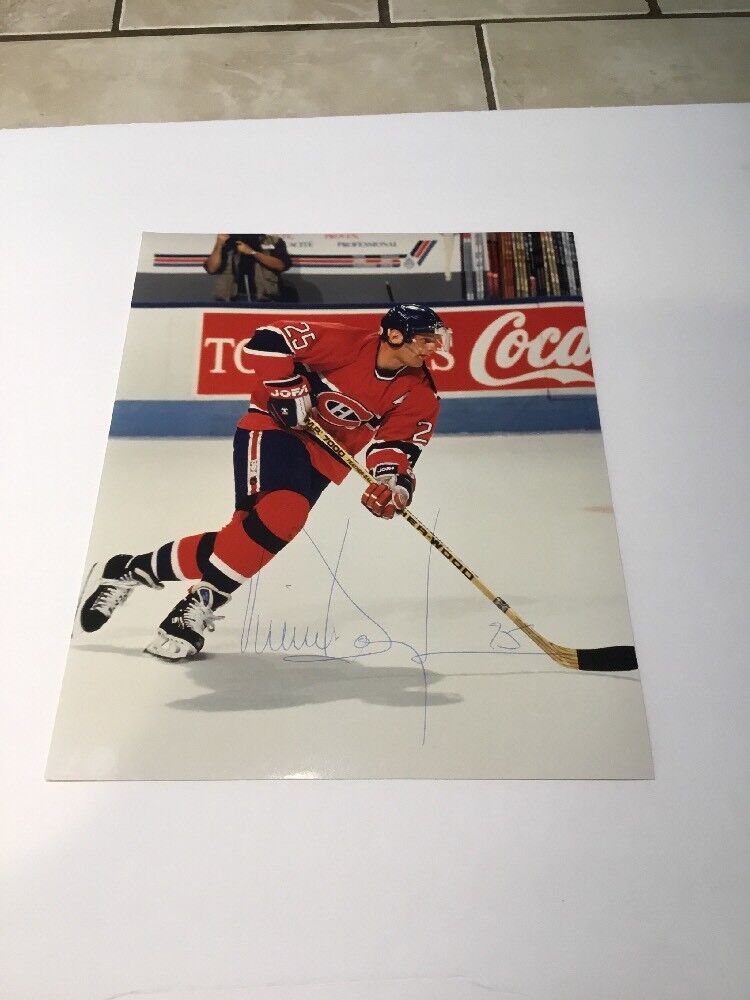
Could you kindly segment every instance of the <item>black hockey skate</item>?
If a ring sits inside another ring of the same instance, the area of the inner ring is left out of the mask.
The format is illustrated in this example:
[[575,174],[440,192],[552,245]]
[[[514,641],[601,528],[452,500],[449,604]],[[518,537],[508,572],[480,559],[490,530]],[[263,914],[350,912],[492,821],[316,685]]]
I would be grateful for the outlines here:
[[111,617],[115,610],[125,602],[134,588],[140,585],[145,585],[153,589],[163,589],[163,585],[147,570],[129,566],[132,559],[131,555],[119,554],[110,558],[105,564],[102,576],[97,587],[81,606],[79,616],[81,628],[89,633],[99,630]]
[[202,582],[191,587],[187,595],[172,610],[159,627],[156,636],[144,651],[166,660],[181,660],[190,658],[199,654],[204,644],[204,633],[215,631],[214,621],[224,618],[214,612],[228,602],[229,596],[219,591],[210,584]]

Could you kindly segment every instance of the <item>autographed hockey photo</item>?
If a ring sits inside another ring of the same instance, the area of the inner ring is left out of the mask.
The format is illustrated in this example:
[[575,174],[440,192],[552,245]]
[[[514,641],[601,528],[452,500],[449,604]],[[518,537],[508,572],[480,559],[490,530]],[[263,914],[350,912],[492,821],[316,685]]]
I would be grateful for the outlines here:
[[144,234],[103,473],[47,768],[48,780],[307,778],[651,778],[651,752],[601,434],[585,311],[585,260],[579,263],[574,235],[565,231],[383,234]]

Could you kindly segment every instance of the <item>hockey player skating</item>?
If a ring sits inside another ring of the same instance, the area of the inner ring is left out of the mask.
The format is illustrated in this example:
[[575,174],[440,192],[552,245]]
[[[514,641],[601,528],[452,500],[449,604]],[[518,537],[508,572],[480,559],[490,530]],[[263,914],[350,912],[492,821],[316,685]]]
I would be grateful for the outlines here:
[[302,427],[309,413],[350,453],[355,454],[367,445],[366,466],[377,481],[366,488],[361,501],[376,517],[391,518],[410,503],[415,487],[414,465],[433,432],[440,403],[424,361],[436,350],[449,348],[450,333],[434,310],[417,304],[393,306],[382,319],[380,331],[364,331],[325,322],[313,327],[302,321],[258,328],[245,347],[251,404],[239,422],[234,439],[235,513],[223,528],[167,542],[151,552],[136,555],[118,554],[108,559],[97,587],[80,608],[80,625],[86,633],[100,629],[137,586],[161,589],[166,581],[197,580],[164,620],[145,651],[168,660],[188,659],[202,651],[205,631],[213,631],[218,611],[244,582],[256,574],[301,531],[312,507],[330,483],[340,484],[349,471],[344,463]]

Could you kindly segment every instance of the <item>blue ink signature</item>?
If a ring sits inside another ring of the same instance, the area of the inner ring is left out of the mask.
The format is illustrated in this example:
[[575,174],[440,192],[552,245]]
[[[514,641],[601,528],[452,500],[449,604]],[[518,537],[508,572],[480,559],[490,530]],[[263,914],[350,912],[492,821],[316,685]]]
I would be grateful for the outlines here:
[[[406,649],[412,662],[425,666],[431,657],[449,655],[478,655],[498,653],[513,654],[522,649],[516,634],[522,630],[506,627],[499,621],[490,622],[489,626],[493,631],[486,649],[429,650],[430,619],[429,605],[430,589],[430,560],[432,549],[428,549],[427,582],[425,600],[424,635],[424,651],[420,651],[411,643],[393,638],[384,625],[376,620],[349,592],[339,578],[339,570],[345,547],[349,526],[347,522],[335,566],[331,566],[315,541],[304,532],[331,577],[323,626],[315,628],[309,625],[292,625],[285,619],[276,623],[272,618],[265,622],[257,612],[261,573],[252,580],[242,630],[241,651],[257,653],[274,652],[292,653],[284,660],[311,663],[379,655],[398,647]],[[351,640],[352,649],[345,653],[339,645],[336,651],[338,655],[331,655],[331,648],[343,638],[331,622],[331,610],[336,590],[372,625],[378,637],[374,638],[366,632],[361,632]],[[318,651],[305,654],[304,650]]]
[[[347,521],[334,567],[330,564],[313,538],[305,531],[306,536],[330,576],[323,627],[294,625],[285,620],[275,622],[271,619],[264,622],[258,610],[261,574],[252,579],[241,634],[241,651],[259,654],[268,652],[285,653],[284,661],[300,663],[319,663],[378,656],[398,648],[408,651],[411,662],[419,665],[422,673],[424,696],[422,744],[426,738],[428,687],[427,664],[432,656],[523,655],[516,633],[520,629],[504,627],[501,622],[490,622],[492,634],[486,649],[430,650],[430,577],[432,546],[428,546],[424,620],[424,650],[420,651],[410,642],[393,638],[384,624],[378,621],[354,598],[341,581],[339,573],[349,528]],[[343,640],[331,620],[334,597],[337,590],[371,627],[362,631],[350,641],[351,649],[347,652],[342,644]],[[432,531],[437,524],[437,515]]]
[[[323,631],[307,626],[290,625],[285,619],[274,629],[274,622],[272,618],[266,623],[255,613],[260,587],[260,573],[251,582],[249,596],[241,636],[241,651],[246,653],[251,646],[254,653],[302,651],[304,649],[316,649],[325,655],[320,659],[325,659],[329,647],[340,638],[333,626],[329,631],[327,622]],[[313,661],[318,658],[312,657]]]

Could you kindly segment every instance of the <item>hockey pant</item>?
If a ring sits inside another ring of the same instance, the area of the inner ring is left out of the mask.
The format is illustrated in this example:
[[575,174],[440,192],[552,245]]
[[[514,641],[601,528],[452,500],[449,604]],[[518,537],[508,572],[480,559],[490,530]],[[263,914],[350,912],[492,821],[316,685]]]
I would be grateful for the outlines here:
[[292,434],[281,430],[249,431],[238,427],[234,440],[234,457],[235,511],[230,521],[218,531],[192,535],[165,544],[153,552],[135,557],[135,561],[148,560],[151,573],[161,581],[182,579],[206,581],[225,594],[230,594],[259,571],[298,534],[305,524],[308,514],[330,481],[313,467],[304,444]]

